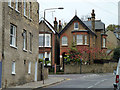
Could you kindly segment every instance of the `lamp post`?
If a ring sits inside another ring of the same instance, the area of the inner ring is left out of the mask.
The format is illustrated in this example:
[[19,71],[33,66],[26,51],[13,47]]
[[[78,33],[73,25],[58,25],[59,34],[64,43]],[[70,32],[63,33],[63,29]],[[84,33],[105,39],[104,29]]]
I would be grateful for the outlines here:
[[[52,8],[44,9],[44,23],[45,23],[45,17],[46,13],[45,12],[48,10],[61,9],[65,9],[62,7],[58,7],[60,8]],[[44,45],[43,54],[44,52],[45,53],[45,24],[44,25],[44,29],[43,42],[43,47]],[[45,58],[45,54],[44,55],[43,62],[43,74],[42,72],[43,76],[42,74],[43,78],[43,85],[44,83],[44,64]]]

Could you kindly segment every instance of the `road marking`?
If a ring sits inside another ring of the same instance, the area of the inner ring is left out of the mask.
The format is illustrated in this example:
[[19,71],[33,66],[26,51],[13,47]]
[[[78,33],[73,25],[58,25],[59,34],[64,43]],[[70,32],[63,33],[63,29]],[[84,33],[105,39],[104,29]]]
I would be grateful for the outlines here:
[[109,80],[108,79],[104,79],[98,82],[93,85],[92,85],[87,88],[91,88],[105,81],[105,80]]
[[68,80],[70,80],[70,78],[65,79]]

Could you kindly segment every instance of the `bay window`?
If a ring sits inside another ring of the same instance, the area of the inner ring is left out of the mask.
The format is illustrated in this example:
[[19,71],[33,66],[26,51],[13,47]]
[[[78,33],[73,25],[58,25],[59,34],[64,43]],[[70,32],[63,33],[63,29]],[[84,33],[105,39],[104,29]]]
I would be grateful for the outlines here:
[[83,45],[83,35],[77,35],[77,45]]
[[45,40],[44,38],[44,34],[39,34],[39,47],[43,47],[43,46],[47,47],[51,47],[51,34],[45,34]]

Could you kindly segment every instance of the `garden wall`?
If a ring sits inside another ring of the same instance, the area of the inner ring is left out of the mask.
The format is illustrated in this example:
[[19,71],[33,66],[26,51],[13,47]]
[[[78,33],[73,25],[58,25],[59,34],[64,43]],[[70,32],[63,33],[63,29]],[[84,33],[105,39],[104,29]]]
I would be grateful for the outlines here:
[[[98,64],[86,65],[82,65],[81,71],[83,72],[81,73],[113,73],[114,69],[116,69],[117,65],[117,63],[106,63],[102,64]],[[73,65],[69,64],[65,65],[64,73],[67,74],[75,74],[76,72],[76,74],[80,73],[80,65],[78,64]]]

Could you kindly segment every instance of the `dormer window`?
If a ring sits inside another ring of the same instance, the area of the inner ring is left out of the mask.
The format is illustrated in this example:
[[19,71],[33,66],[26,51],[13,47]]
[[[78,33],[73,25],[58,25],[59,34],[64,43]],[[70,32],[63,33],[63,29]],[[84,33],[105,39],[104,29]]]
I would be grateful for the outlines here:
[[74,30],[78,30],[79,29],[79,25],[78,22],[75,22],[74,25]]

